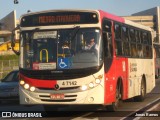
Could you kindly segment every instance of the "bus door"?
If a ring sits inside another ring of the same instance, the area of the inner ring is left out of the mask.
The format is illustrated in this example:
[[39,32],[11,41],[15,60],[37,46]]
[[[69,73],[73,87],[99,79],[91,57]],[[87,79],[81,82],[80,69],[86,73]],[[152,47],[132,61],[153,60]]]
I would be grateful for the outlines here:
[[112,21],[107,20],[109,19],[104,19],[103,22],[103,34],[104,50],[104,64],[105,76],[105,80],[104,85],[105,83],[105,90],[104,88],[105,92],[104,103],[109,103],[113,102],[114,98],[114,93],[113,86],[114,88],[114,83],[113,79],[112,79],[115,74],[114,72],[113,57],[113,46],[112,37],[113,39],[112,32]]

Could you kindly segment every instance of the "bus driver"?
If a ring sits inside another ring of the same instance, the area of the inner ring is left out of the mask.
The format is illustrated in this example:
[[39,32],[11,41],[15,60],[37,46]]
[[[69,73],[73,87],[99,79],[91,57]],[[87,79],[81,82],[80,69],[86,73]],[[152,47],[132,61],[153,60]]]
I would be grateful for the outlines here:
[[85,45],[85,50],[93,50],[97,49],[97,43],[96,45],[95,41],[93,37],[90,41],[90,42],[86,47]]

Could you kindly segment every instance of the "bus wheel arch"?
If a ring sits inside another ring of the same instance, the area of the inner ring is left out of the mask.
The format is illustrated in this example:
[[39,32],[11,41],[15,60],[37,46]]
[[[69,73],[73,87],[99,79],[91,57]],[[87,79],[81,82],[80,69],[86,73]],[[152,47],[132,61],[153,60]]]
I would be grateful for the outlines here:
[[140,102],[144,101],[146,94],[146,89],[147,91],[146,87],[147,88],[146,82],[146,78],[144,74],[143,73],[141,80],[140,93],[140,95],[134,97],[134,101],[139,102]]
[[107,105],[106,107],[108,112],[109,111],[116,111],[121,103],[123,92],[123,84],[122,79],[123,78],[119,77],[116,84],[115,95],[115,103],[114,101],[111,105]]

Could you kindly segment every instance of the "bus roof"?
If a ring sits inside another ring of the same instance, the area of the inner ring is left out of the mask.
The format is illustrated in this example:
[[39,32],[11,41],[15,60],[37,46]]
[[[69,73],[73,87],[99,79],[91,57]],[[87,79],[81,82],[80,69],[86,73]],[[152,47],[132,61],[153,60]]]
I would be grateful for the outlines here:
[[56,9],[54,10],[46,10],[34,12],[30,12],[22,15],[21,17],[26,16],[37,14],[51,12],[75,12],[73,11],[79,12],[77,11],[82,12],[97,12],[98,10],[84,9]]
[[113,20],[117,22],[123,23],[127,25],[133,26],[139,28],[150,31],[152,31],[152,29],[150,27],[146,26],[143,25],[132,21],[126,19],[115,15],[111,14],[107,12],[105,12],[101,10],[99,10],[101,18],[101,19],[105,18],[103,17]]
[[34,12],[27,13],[21,16],[21,18],[25,16],[34,15],[42,13],[53,12],[71,12],[75,11],[79,12],[77,11],[82,12],[96,12],[100,14],[100,23],[104,17],[105,18],[118,22],[119,22],[123,24],[123,23],[127,25],[133,26],[139,28],[150,31],[153,30],[149,27],[145,26],[141,24],[139,24],[129,20],[123,18],[110,13],[106,12],[102,10],[98,10],[84,9],[58,9],[56,10],[49,10]]
[[150,31],[152,31],[152,29],[150,27],[146,26],[143,25],[129,20],[125,19],[125,24],[133,26],[139,28]]
[[120,17],[107,12],[101,11],[103,10],[98,10],[100,14],[101,19],[105,18],[104,17],[118,22],[124,23],[125,22],[124,18],[122,18]]

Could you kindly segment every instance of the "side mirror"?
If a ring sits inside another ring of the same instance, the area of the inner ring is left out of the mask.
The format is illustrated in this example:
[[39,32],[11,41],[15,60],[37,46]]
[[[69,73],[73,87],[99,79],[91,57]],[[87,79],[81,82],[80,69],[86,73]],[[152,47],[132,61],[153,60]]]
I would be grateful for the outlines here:
[[11,46],[13,51],[16,55],[20,55],[20,51],[17,51],[14,49],[16,41],[15,40],[15,31],[20,29],[20,27],[18,25],[16,28],[12,30],[11,41]]

